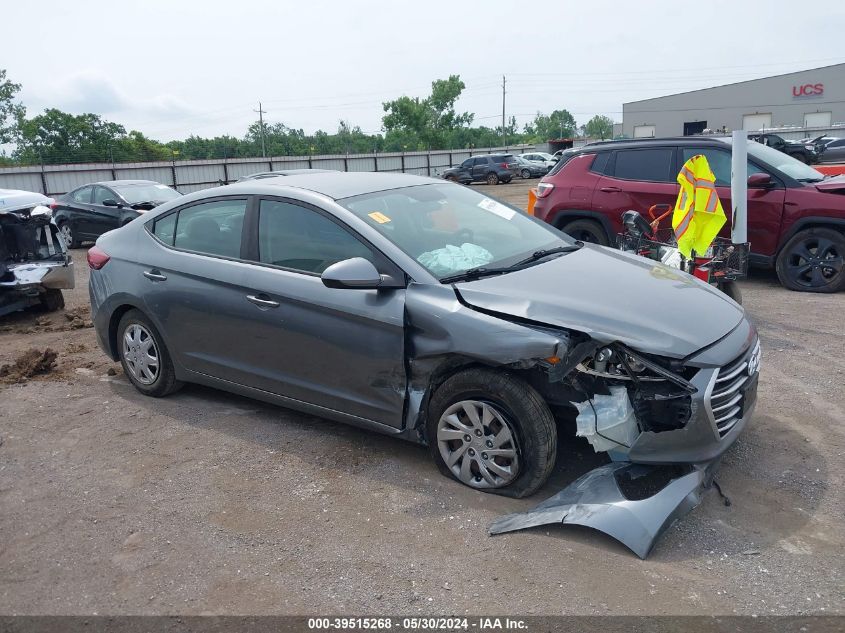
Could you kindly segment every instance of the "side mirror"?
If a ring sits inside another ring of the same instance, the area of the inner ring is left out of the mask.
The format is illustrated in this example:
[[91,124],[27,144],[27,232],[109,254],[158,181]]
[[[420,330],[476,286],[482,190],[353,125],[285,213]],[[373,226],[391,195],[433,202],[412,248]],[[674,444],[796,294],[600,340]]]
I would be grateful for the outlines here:
[[749,176],[747,182],[748,188],[768,188],[774,185],[774,184],[770,175],[766,173],[756,173]]
[[102,201],[101,203],[103,206],[112,207],[117,207],[122,206],[115,200],[110,198]]
[[375,266],[369,261],[360,257],[355,257],[335,263],[325,269],[321,276],[321,280],[326,287],[341,289],[375,289],[389,287],[395,287],[391,283],[385,283]]

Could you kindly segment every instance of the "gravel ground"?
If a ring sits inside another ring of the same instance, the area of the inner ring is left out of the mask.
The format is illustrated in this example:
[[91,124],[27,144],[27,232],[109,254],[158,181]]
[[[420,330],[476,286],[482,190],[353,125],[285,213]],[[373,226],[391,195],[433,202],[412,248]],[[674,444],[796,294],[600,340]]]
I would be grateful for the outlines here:
[[[718,478],[733,503],[727,508],[715,493],[664,535],[648,560],[642,561],[610,538],[585,528],[559,526],[493,537],[486,536],[487,525],[500,514],[527,509],[601,461],[582,440],[563,439],[558,468],[549,486],[529,500],[513,500],[478,493],[440,476],[423,448],[209,389],[192,386],[161,401],[140,396],[98,348],[86,318],[87,274],[83,250],[76,250],[78,288],[66,294],[68,314],[15,314],[0,321],[0,367],[31,348],[57,351],[57,367],[45,375],[0,387],[0,613],[11,614],[418,614],[776,614],[843,613],[845,551],[843,461],[845,295],[815,296],[784,291],[770,273],[757,273],[742,286],[746,307],[759,328],[764,349],[758,408],[752,424],[726,456]],[[516,182],[482,190],[524,206],[527,184]]]

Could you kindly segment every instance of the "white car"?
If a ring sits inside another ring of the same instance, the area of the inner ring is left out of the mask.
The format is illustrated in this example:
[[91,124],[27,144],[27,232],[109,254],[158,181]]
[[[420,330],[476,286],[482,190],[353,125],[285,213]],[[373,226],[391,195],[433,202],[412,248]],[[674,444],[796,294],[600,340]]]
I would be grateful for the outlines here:
[[549,171],[556,163],[558,159],[550,154],[543,152],[532,152],[528,153],[520,154],[519,157],[529,161],[543,164]]

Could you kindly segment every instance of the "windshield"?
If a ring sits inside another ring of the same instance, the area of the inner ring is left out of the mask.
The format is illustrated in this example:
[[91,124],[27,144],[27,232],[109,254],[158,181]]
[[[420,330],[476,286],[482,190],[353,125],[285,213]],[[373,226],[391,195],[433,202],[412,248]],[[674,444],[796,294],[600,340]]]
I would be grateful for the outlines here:
[[131,205],[146,202],[151,202],[162,203],[177,198],[180,194],[166,185],[151,183],[149,184],[125,185],[111,187],[117,192]]
[[[758,159],[763,162],[797,180],[804,182],[814,182],[823,180],[824,176],[818,171],[796,159],[780,151],[753,141],[747,142],[747,152],[750,157]],[[725,139],[729,144],[732,139]]]
[[547,224],[538,221],[511,207],[459,185],[443,183],[395,189],[338,200],[340,204],[373,227],[400,249],[418,262],[439,279],[479,267],[496,267],[510,265],[540,250],[574,244],[572,240]]

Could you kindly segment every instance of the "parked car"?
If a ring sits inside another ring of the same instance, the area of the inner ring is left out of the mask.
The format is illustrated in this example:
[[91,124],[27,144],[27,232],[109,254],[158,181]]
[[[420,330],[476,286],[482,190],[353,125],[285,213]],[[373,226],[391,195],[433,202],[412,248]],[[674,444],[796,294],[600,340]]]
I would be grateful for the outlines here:
[[[552,410],[570,421],[597,452],[610,452],[616,462],[588,474],[578,493],[593,486],[591,512],[552,512],[535,524],[589,516],[590,526],[608,531],[644,556],[670,517],[689,509],[712,474],[717,459],[738,437],[754,410],[759,362],[757,335],[741,307],[705,283],[639,257],[578,242],[550,226],[468,188],[418,176],[377,173],[330,173],[251,181],[194,193],[162,205],[139,221],[101,236],[88,252],[92,312],[98,343],[142,394],[157,397],[175,392],[183,382],[199,383],[424,444],[443,473],[474,489],[517,497],[533,494],[548,479],[555,462],[559,425]],[[625,501],[619,487],[653,470],[674,484],[663,489],[652,479],[647,497],[666,493],[665,503]],[[629,532],[618,519],[631,516]],[[497,530],[515,529],[513,520]]]
[[463,161],[459,166],[449,168],[442,173],[442,178],[454,182],[458,182],[462,184],[469,184],[473,182],[485,182],[490,185],[510,182],[519,172],[519,167],[515,157],[511,154],[496,154],[490,155],[474,156]]
[[535,177],[540,177],[548,173],[549,169],[544,163],[529,161],[519,157],[514,157],[518,165],[518,173],[522,179],[527,179]]
[[72,289],[74,285],[73,263],[59,234],[58,228],[52,221],[49,205],[52,199],[36,193],[16,190],[0,190],[0,316],[38,304],[47,310],[56,310],[65,306],[61,289]]
[[551,154],[543,152],[535,152],[529,153],[520,154],[519,157],[529,161],[540,163],[546,166],[549,171],[552,168],[558,159]]
[[813,164],[818,162],[819,154],[817,147],[812,143],[803,143],[796,141],[785,140],[781,136],[774,134],[749,134],[748,139],[757,142],[782,152],[806,164]]
[[[717,190],[726,214],[731,214],[731,139],[723,137],[682,137],[678,138],[625,140],[585,147],[559,163],[538,185],[538,198],[534,208],[535,215],[581,240],[608,245],[622,229],[621,213],[632,209],[644,214],[654,204],[674,205],[679,189],[676,177],[682,165],[693,155],[704,154],[716,177]],[[776,268],[781,283],[789,289],[816,292],[834,292],[845,288],[843,261],[845,254],[845,177],[826,178],[816,170],[772,148],[756,143],[748,143],[748,233],[752,265]],[[720,234],[730,237],[729,220]]]
[[286,176],[310,174],[331,172],[335,172],[338,170],[314,169],[288,169],[284,170],[261,172],[242,177],[238,181],[271,178],[279,176]]
[[845,138],[831,138],[829,139],[825,139],[819,158],[820,162],[829,163],[845,163]]
[[74,249],[86,241],[92,241],[104,233],[124,225],[139,216],[162,203],[178,198],[180,194],[169,186],[149,180],[117,180],[87,184],[77,188],[57,198],[51,206],[54,219],[66,244]]

